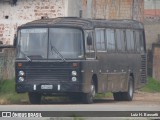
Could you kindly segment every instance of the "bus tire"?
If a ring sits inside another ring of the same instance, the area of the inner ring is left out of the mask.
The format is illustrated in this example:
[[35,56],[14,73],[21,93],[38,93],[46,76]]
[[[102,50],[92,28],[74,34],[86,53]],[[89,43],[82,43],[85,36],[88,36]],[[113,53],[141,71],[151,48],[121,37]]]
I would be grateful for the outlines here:
[[132,101],[133,98],[134,86],[133,78],[131,76],[128,83],[128,88],[127,92],[117,92],[113,93],[114,100],[119,101]]
[[113,93],[114,100],[117,101],[122,101],[122,92],[115,92],[117,93]]
[[78,102],[81,101],[81,94],[79,93],[70,93],[69,96],[70,99]]
[[125,101],[132,101],[133,97],[134,89],[134,82],[132,77],[130,77],[128,84],[128,91],[127,92],[123,92],[122,95],[123,98],[121,98]]
[[95,96],[96,91],[95,88],[95,84],[93,84],[93,81],[90,87],[90,92],[88,93],[83,93],[83,94],[82,98],[84,103],[86,104],[90,104],[93,103],[93,100]]
[[30,103],[33,104],[40,104],[41,102],[41,94],[29,92],[28,94]]

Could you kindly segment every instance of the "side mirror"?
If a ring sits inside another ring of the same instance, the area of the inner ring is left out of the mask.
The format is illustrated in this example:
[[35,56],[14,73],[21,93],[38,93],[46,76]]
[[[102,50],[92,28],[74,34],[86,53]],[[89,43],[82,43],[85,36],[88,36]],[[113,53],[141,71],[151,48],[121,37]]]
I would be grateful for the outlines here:
[[92,38],[90,34],[87,36],[87,45],[90,46],[92,45]]

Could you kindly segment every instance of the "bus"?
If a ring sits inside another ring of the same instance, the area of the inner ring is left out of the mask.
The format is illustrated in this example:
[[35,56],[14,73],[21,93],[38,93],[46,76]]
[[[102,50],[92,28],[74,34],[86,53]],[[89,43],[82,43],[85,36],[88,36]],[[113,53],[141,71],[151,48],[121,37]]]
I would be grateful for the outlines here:
[[29,99],[31,104],[41,104],[41,96],[60,95],[67,95],[73,98],[77,98],[85,103],[89,104],[94,102],[95,95],[98,93],[104,93],[109,92],[113,93],[114,100],[119,101],[132,101],[134,92],[137,89],[143,86],[147,81],[147,63],[145,35],[143,24],[134,20],[110,20],[90,19],[86,19],[74,17],[61,17],[57,18],[45,18],[27,23],[18,27],[17,31],[17,35],[15,39],[16,49],[15,74],[16,78],[16,89],[17,93],[28,93]]

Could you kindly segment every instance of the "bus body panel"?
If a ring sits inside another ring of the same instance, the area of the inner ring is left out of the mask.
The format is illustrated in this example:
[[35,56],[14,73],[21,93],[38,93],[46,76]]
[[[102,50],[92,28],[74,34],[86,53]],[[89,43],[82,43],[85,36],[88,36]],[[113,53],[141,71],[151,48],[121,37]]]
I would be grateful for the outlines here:
[[[17,62],[15,63],[16,67],[15,72],[16,70],[16,90],[18,93],[29,92],[46,92],[53,93],[63,92],[67,93],[72,92],[79,92],[88,93],[90,89],[89,88],[88,86],[91,84],[92,77],[94,72],[97,73],[98,60],[89,60],[88,61],[72,62],[27,62]],[[78,71],[78,82],[72,82],[71,79],[71,71],[75,71],[74,70]],[[19,78],[18,73],[20,71],[24,71],[25,73],[25,81],[22,83],[17,82],[18,78]],[[53,89],[51,90],[43,90],[41,89],[41,85],[53,85]],[[78,63],[79,66],[76,68],[72,67],[72,63]],[[18,63],[22,63],[22,67],[20,68],[18,68]],[[60,85],[60,90],[58,90],[58,85]],[[34,85],[36,86],[35,91],[34,89]],[[59,73],[62,72],[64,73]]]

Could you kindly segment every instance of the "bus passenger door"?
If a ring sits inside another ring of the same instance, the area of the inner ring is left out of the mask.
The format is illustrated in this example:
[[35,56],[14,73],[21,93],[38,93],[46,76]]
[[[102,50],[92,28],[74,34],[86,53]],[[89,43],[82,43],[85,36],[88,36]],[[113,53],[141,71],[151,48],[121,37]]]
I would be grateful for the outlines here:
[[95,51],[95,43],[94,39],[93,32],[92,30],[89,30],[85,31],[85,56],[86,60],[84,61],[83,62],[82,67],[82,71],[86,71],[82,73],[83,75],[83,81],[84,85],[83,87],[84,91],[88,91],[90,87],[89,86],[91,83],[93,79],[93,77],[92,79],[93,75],[97,73],[98,61],[96,60]]

